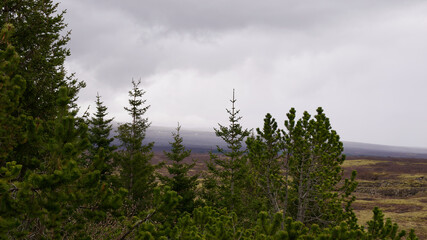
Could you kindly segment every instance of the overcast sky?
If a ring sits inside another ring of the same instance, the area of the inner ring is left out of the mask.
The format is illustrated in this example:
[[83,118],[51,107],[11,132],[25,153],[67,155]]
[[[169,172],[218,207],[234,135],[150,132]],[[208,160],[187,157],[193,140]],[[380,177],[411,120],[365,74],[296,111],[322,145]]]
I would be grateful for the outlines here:
[[75,72],[77,77],[87,83],[87,87],[81,91],[79,102],[83,109],[90,104],[93,111],[95,97],[98,91],[112,116],[118,121],[128,121],[129,117],[123,108],[127,103],[132,78],[142,81],[141,87],[146,91],[145,97],[151,106],[146,115],[154,126],[176,126],[178,121],[185,128],[205,129],[210,130],[219,123],[227,124],[228,116],[224,108],[229,108],[232,89],[236,89],[237,105],[243,117],[242,124],[249,128],[261,126],[265,114],[269,112],[275,117],[281,127],[289,109],[294,106],[299,114],[306,110],[313,114],[318,106],[323,107],[334,128],[343,140],[392,145],[427,147],[427,1],[367,0],[348,1],[338,0],[276,0],[141,0],[67,0],[60,4],[60,9],[67,9],[65,20],[72,31],[70,44],[71,55],[66,62],[67,71]]

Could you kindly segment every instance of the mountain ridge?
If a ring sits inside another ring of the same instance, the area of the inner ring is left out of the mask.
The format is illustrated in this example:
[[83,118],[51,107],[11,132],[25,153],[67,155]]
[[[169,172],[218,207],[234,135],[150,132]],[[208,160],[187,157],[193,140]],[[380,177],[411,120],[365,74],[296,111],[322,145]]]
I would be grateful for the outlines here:
[[[427,148],[392,146],[379,144],[365,143],[349,141],[343,141],[344,147],[344,154],[351,156],[364,156],[387,157],[412,158],[427,158]],[[186,129],[181,129],[180,133],[183,138],[183,142],[188,149],[192,149],[192,151],[200,153],[204,152],[215,151],[217,146],[226,147],[225,143],[220,138],[215,136],[215,132]],[[169,142],[173,141],[172,140],[171,132],[175,132],[175,129],[167,127],[159,127],[153,126],[148,129],[146,139],[149,142],[156,142],[154,150],[168,150],[170,147]]]
[[[394,146],[379,144],[365,143],[350,141],[343,141],[344,147],[344,154],[351,156],[361,156],[382,157],[405,158],[423,158],[427,159],[427,148],[412,147]],[[216,152],[216,145],[225,149],[226,145],[219,137],[217,137],[213,131],[207,131],[182,128],[179,133],[183,139],[183,143],[187,149],[191,149],[193,153],[207,153],[210,151]],[[177,129],[170,127],[152,126],[147,129],[145,143],[151,142],[155,142],[153,150],[158,151],[170,150],[170,145],[169,143],[173,141],[172,134]],[[115,139],[114,144],[118,145],[120,143]]]

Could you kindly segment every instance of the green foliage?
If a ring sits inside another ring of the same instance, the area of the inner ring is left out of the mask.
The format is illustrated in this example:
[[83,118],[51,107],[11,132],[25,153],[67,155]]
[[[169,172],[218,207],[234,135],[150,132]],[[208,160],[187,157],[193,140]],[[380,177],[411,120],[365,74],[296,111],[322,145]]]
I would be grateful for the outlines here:
[[273,213],[278,213],[281,209],[281,197],[283,190],[283,183],[281,171],[280,151],[282,146],[281,137],[281,133],[275,120],[270,114],[267,114],[264,120],[264,125],[262,130],[257,127],[257,136],[248,138],[246,142],[248,150],[248,157],[251,167],[251,172],[254,177],[254,184],[260,188],[264,199],[268,200],[268,209]]
[[48,154],[47,161],[44,162],[47,172],[51,172],[55,170],[60,169],[71,160],[76,160],[84,150],[88,148],[89,144],[87,137],[87,125],[79,122],[75,119],[75,112],[70,112],[68,108],[69,97],[67,88],[61,88],[59,92],[59,97],[56,102],[59,107],[57,119],[48,122],[49,125],[53,127],[53,135],[51,135],[47,143],[47,150]]
[[25,118],[20,112],[19,103],[22,97],[26,87],[25,80],[20,75],[16,74],[19,64],[19,57],[13,46],[9,42],[10,37],[14,30],[14,27],[10,24],[6,24],[1,28],[0,39],[2,39],[0,53],[0,135],[0,160],[2,161],[6,159],[9,154],[18,143],[25,141],[25,134],[22,126]]
[[270,221],[269,216],[267,212],[263,211],[259,213],[258,220],[256,228],[257,230],[257,234],[259,234],[263,239],[276,235],[276,234],[281,227],[281,224],[283,220],[282,218],[282,214],[278,213],[275,214],[272,220],[273,221]]
[[[141,211],[137,215],[132,217],[131,223],[129,223],[126,231],[122,235],[119,239],[124,239],[128,236],[132,236],[132,239],[162,239],[166,236],[170,236],[176,217],[176,209],[181,199],[176,192],[169,190],[171,189],[167,186],[163,188],[155,187],[153,193],[153,201],[152,208],[147,210]],[[137,231],[133,230],[137,229]]]
[[153,189],[157,184],[155,174],[156,167],[150,163],[151,155],[145,155],[142,153],[137,153],[133,155],[129,155],[126,153],[121,152],[114,157],[120,167],[120,176],[123,187],[129,192],[127,205],[129,206],[128,213],[130,215],[134,215],[140,210],[144,210],[150,207],[153,199]]
[[97,110],[95,114],[89,121],[89,131],[88,138],[91,144],[90,149],[91,156],[95,156],[99,152],[101,148],[103,149],[105,154],[109,156],[109,155],[117,148],[111,145],[114,139],[110,137],[112,128],[112,122],[114,118],[106,119],[107,114],[107,107],[103,105],[103,103],[101,100],[101,96],[98,94],[95,101]]
[[84,86],[84,82],[80,82],[71,75],[67,75],[63,62],[70,53],[66,46],[69,40],[69,34],[65,30],[64,15],[65,11],[58,13],[58,4],[50,0],[43,1],[21,0],[6,0],[0,2],[0,26],[10,22],[15,28],[14,35],[10,34],[8,42],[0,42],[1,49],[5,49],[8,44],[13,45],[20,58],[19,63],[13,73],[22,76],[26,84],[18,84],[23,90],[19,103],[19,110],[14,113],[14,117],[21,116],[22,122],[17,121],[15,125],[21,126],[14,132],[20,135],[25,134],[19,139],[10,138],[14,143],[14,151],[9,152],[8,161],[15,161],[23,166],[20,175],[21,180],[25,175],[27,170],[36,170],[49,154],[47,149],[42,146],[53,133],[54,129],[49,121],[54,121],[60,109],[56,102],[58,98],[62,87],[67,87],[70,99],[68,103],[71,107],[76,107],[75,101],[79,90]]
[[65,47],[70,39],[70,32],[65,31],[66,25],[64,22],[64,11],[58,13],[58,3],[55,3],[51,0],[40,1],[26,0],[6,0],[0,2],[0,27],[9,22],[15,27],[16,31],[10,39],[10,43],[14,46],[21,59],[20,63],[15,73],[22,76],[26,82],[26,87],[20,103],[23,112],[28,116],[45,120],[52,119],[56,116],[58,108],[55,102],[59,95],[59,89],[62,87],[68,87],[71,100],[70,104],[74,105],[78,90],[85,86],[83,82],[78,82],[72,75],[67,77],[66,71],[64,67],[64,60],[70,55],[70,51]]
[[88,146],[86,135],[87,127],[75,119],[73,112],[68,111],[68,94],[67,88],[60,89],[60,97],[57,101],[59,108],[59,115],[54,121],[50,121],[54,133],[43,146],[47,152],[46,157],[35,171],[28,170],[23,178],[16,177],[22,166],[10,161],[2,172],[2,186],[8,186],[9,192],[2,192],[2,197],[7,204],[2,211],[2,216],[15,216],[12,220],[8,219],[6,226],[14,223],[15,228],[9,228],[6,235],[18,238],[24,237],[31,232],[36,237],[55,238],[85,236],[84,225],[91,221],[98,221],[111,209],[118,209],[121,205],[124,192],[116,194],[100,180],[100,171],[92,168],[81,168],[77,163],[80,155]]
[[174,191],[182,198],[177,208],[178,211],[182,213],[185,212],[191,213],[195,207],[196,190],[198,175],[189,176],[189,171],[194,167],[196,163],[194,162],[191,164],[181,162],[191,155],[191,150],[186,150],[183,144],[183,140],[180,134],[180,130],[181,126],[179,124],[175,133],[171,133],[175,141],[170,144],[172,148],[170,152],[163,152],[171,163],[171,164],[166,166],[169,176],[160,176],[160,180],[164,183],[163,184],[168,186]]
[[[398,226],[395,222],[394,225],[388,217],[384,223],[384,216],[381,210],[376,207],[373,210],[373,219],[367,222],[368,228],[368,239],[389,239],[396,240],[401,239],[406,235],[406,231],[402,230],[403,231],[398,232]],[[413,238],[415,236],[411,236],[409,239]]]
[[16,191],[18,190],[16,186],[16,181],[13,180],[19,175],[22,165],[17,165],[16,162],[7,162],[5,167],[0,167],[0,238],[6,239],[7,233],[10,229],[13,229],[19,226],[20,222],[17,216],[23,211],[19,209],[17,201],[15,199]]
[[355,225],[355,217],[350,204],[356,199],[350,195],[355,189],[357,185],[355,181],[355,172],[350,180],[346,179],[342,188],[337,187],[342,180],[342,170],[341,165],[346,157],[343,154],[343,145],[339,137],[335,131],[331,129],[330,121],[323,112],[323,108],[318,108],[313,120],[307,112],[303,112],[303,117],[295,122],[295,109],[291,109],[287,115],[288,119],[285,121],[286,133],[284,130],[284,147],[286,154],[287,160],[288,173],[292,181],[289,182],[290,189],[289,202],[287,209],[291,210],[290,215],[302,222],[309,224],[316,223],[324,226],[335,225],[344,220],[351,222],[351,224]]
[[0,37],[1,41],[0,58],[0,147],[0,238],[7,238],[7,234],[10,229],[14,229],[19,226],[21,220],[17,217],[23,212],[20,208],[19,203],[16,199],[19,184],[16,180],[21,172],[22,166],[15,161],[6,161],[7,157],[11,154],[13,150],[20,141],[25,141],[25,132],[22,127],[25,116],[19,114],[19,103],[25,89],[25,81],[21,76],[16,74],[16,72],[19,62],[19,57],[14,48],[10,43],[9,40],[15,28],[10,24],[5,24],[1,30]]
[[[236,214],[227,212],[225,209],[218,209],[206,206],[194,209],[192,215],[187,213],[178,218],[176,224],[171,228],[169,227],[165,228],[163,224],[153,219],[154,214],[142,215],[145,216],[143,223],[139,220],[136,222],[143,224],[138,225],[138,231],[135,239],[198,239],[202,240],[219,239],[230,239],[289,240],[358,240],[381,239],[401,239],[406,234],[402,233],[396,234],[396,230],[390,231],[390,226],[395,226],[395,224],[389,223],[375,226],[377,232],[382,234],[373,236],[370,230],[366,231],[362,229],[353,229],[347,223],[343,222],[334,227],[328,228],[320,228],[316,223],[308,227],[299,221],[295,221],[289,217],[284,220],[282,213],[275,213],[271,219],[267,212],[260,212],[256,224],[250,227],[244,227],[239,226]],[[411,234],[405,239],[417,239],[411,230]],[[374,219],[371,221],[383,221],[379,219],[375,220],[378,215],[374,213]]]
[[123,186],[128,190],[130,199],[129,204],[128,214],[132,215],[136,214],[139,210],[144,210],[149,209],[153,196],[153,190],[156,185],[155,170],[158,166],[153,166],[150,162],[153,155],[152,150],[154,143],[142,144],[145,138],[146,130],[149,126],[148,119],[143,117],[150,106],[144,106],[146,100],[141,99],[146,92],[139,88],[140,81],[136,82],[132,80],[133,87],[129,94],[129,107],[124,107],[131,117],[132,121],[129,123],[119,124],[117,137],[121,143],[121,148],[115,156],[115,161],[118,165],[120,169],[120,176]]
[[138,152],[143,152],[145,153],[151,151],[152,143],[145,145],[142,143],[145,138],[147,128],[150,126],[148,119],[143,117],[147,110],[149,109],[150,105],[144,107],[146,100],[141,99],[146,92],[139,88],[141,81],[136,82],[132,79],[132,90],[128,92],[130,97],[129,102],[129,107],[123,107],[128,112],[132,119],[130,123],[125,123],[119,125],[117,138],[121,141],[121,148],[125,149],[131,155],[132,155]]
[[117,147],[112,145],[114,138],[110,138],[113,118],[107,119],[107,107],[103,105],[101,98],[98,93],[95,100],[97,110],[94,116],[87,120],[89,125],[88,134],[88,139],[90,143],[88,149],[85,153],[86,156],[82,158],[82,164],[85,166],[89,166],[96,170],[100,171],[101,179],[114,185],[113,187],[117,189],[118,184],[118,176],[113,174],[114,169],[113,154]]
[[[33,118],[19,113],[21,111],[20,102],[24,93],[25,83],[19,75],[14,74],[18,58],[9,42],[6,49],[1,49],[0,74],[2,95],[1,100],[4,104],[0,112],[0,118],[3,126],[9,126],[1,131],[0,138],[8,141],[7,147],[1,149],[2,161],[0,171],[0,237],[5,238],[44,238],[83,237],[87,234],[83,230],[86,223],[100,219],[111,209],[118,209],[121,205],[123,193],[116,194],[100,180],[100,171],[93,168],[81,168],[77,163],[82,152],[88,148],[88,141],[86,137],[87,126],[75,118],[75,112],[69,110],[70,102],[70,92],[64,87],[58,90],[58,97],[54,103],[57,110],[56,118],[45,121],[34,121]],[[15,161],[7,160],[21,154],[18,143],[28,142],[39,147],[38,151],[43,152],[43,158],[34,160],[33,166],[26,166]],[[43,141],[39,141],[41,132],[36,127],[41,124],[47,126],[51,132],[49,137],[45,136]],[[5,42],[13,26],[7,24],[2,32]]]
[[[189,215],[181,217],[174,231],[181,234],[177,236],[190,236],[195,239],[247,239],[246,237],[250,235],[252,231],[247,231],[239,226],[237,216],[233,213],[229,213],[224,209],[217,209],[209,207],[205,207],[201,208],[197,208],[194,210],[192,219]],[[179,239],[178,237],[173,239]]]
[[[66,77],[64,62],[69,53],[65,46],[69,40],[69,34],[60,36],[66,26],[63,20],[64,12],[57,14],[57,4],[53,4],[52,1],[34,1],[26,0],[22,1],[8,0],[0,2],[0,25],[7,23],[13,24],[15,28],[14,34],[10,36],[8,40],[1,43],[2,49],[7,45],[14,45],[17,53],[20,57],[20,61],[16,63],[13,71],[16,76],[22,76],[21,80],[14,80],[16,86],[20,86],[22,94],[12,94],[16,97],[7,96],[10,100],[19,98],[19,106],[11,116],[21,119],[7,120],[10,125],[19,125],[19,129],[13,127],[15,134],[21,135],[20,140],[15,136],[10,136],[9,140],[13,141],[14,149],[8,156],[8,161],[15,161],[23,166],[20,177],[24,177],[28,169],[35,170],[42,164],[45,158],[49,158],[48,148],[42,145],[54,134],[55,129],[51,123],[59,113],[60,106],[56,102],[60,95],[60,87],[67,87],[70,98],[75,100],[78,90],[85,85],[71,77]],[[68,101],[69,106],[74,106],[74,101]]]
[[204,178],[205,191],[203,195],[206,201],[215,206],[228,208],[229,210],[237,212],[239,215],[243,213],[245,204],[244,202],[245,196],[243,189],[245,185],[247,174],[247,165],[244,156],[246,152],[242,145],[245,138],[249,136],[250,132],[242,127],[239,122],[243,118],[239,116],[240,110],[236,110],[235,106],[236,100],[233,88],[233,96],[230,101],[232,104],[231,110],[225,109],[229,115],[229,126],[225,126],[218,124],[220,129],[214,129],[217,137],[220,137],[227,145],[227,150],[217,146],[217,150],[219,154],[210,153],[210,160],[207,164],[208,168],[208,172]]

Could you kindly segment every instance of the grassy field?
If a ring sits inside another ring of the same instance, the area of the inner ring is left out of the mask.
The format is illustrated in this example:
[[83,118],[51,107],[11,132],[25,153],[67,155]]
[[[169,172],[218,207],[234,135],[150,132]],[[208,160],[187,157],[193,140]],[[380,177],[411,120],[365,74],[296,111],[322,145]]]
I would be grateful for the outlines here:
[[374,159],[347,159],[344,164],[345,174],[348,175],[353,170],[357,170],[359,185],[356,192],[357,200],[353,205],[360,224],[364,224],[372,218],[372,209],[376,206],[383,210],[385,217],[390,219],[394,222],[398,223],[400,229],[415,229],[417,235],[421,239],[427,239],[427,159],[411,159],[378,158]]

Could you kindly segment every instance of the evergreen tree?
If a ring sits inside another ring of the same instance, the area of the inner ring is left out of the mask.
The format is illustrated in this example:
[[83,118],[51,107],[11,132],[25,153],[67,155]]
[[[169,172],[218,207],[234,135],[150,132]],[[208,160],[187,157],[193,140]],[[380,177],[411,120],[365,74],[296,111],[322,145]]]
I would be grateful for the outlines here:
[[[368,227],[367,231],[368,233],[369,239],[399,239],[406,235],[406,231],[402,230],[398,233],[398,226],[396,223],[392,223],[391,219],[387,218],[385,222],[384,221],[384,215],[381,210],[377,207],[376,206],[373,210],[373,215],[374,213],[372,220],[368,221],[367,223]],[[416,236],[412,236],[413,239]],[[411,237],[408,238],[411,239]]]
[[[84,83],[80,82],[71,75],[67,75],[64,66],[64,61],[70,53],[66,45],[70,39],[70,33],[65,31],[64,15],[65,11],[58,13],[58,4],[50,0],[43,1],[23,0],[6,0],[0,2],[0,25],[7,23],[13,24],[16,30],[9,40],[16,50],[20,58],[15,73],[25,78],[25,89],[19,102],[19,114],[34,119],[37,133],[24,141],[19,141],[13,151],[9,153],[8,158],[23,166],[19,177],[23,178],[28,170],[36,170],[45,158],[47,153],[43,147],[45,141],[54,134],[52,125],[47,122],[57,117],[59,108],[55,101],[59,98],[59,91],[61,87],[66,87],[71,100],[67,103],[72,107],[76,107],[75,101],[79,90],[84,87]],[[21,126],[23,131],[29,131],[35,125],[30,123],[30,119],[29,124]],[[3,48],[5,48],[5,43],[1,43]]]
[[312,119],[309,113],[304,112],[303,117],[295,122],[295,110],[292,108],[288,115],[288,119],[285,123],[286,131],[284,135],[285,142],[284,151],[287,157],[288,172],[291,180],[289,184],[289,204],[288,209],[290,213],[296,220],[309,224],[316,223],[324,226],[335,225],[344,220],[349,221],[350,224],[355,224],[355,217],[350,204],[356,199],[351,195],[357,185],[355,178],[356,173],[353,172],[351,179],[345,179],[341,187],[337,187],[342,180],[342,170],[341,165],[346,157],[343,154],[343,145],[336,131],[332,130],[330,122],[324,113],[322,108],[318,108],[316,116]]
[[161,176],[161,179],[164,185],[170,186],[171,190],[176,192],[182,198],[180,202],[177,207],[177,210],[182,213],[187,212],[192,213],[195,203],[196,194],[196,190],[198,175],[190,176],[189,171],[194,167],[196,163],[194,162],[190,164],[188,163],[183,163],[183,160],[189,157],[191,153],[191,150],[187,150],[183,144],[183,139],[180,135],[180,127],[179,123],[175,133],[171,133],[175,142],[170,143],[172,148],[170,152],[163,152],[171,163],[171,164],[166,166],[169,176]]
[[129,94],[130,97],[129,102],[129,107],[124,107],[131,117],[132,121],[129,123],[120,124],[118,130],[118,137],[121,142],[121,147],[125,149],[130,155],[134,155],[138,152],[150,152],[153,144],[143,145],[143,141],[145,138],[147,128],[149,127],[151,123],[149,123],[147,118],[142,118],[151,105],[145,106],[146,100],[141,99],[146,92],[139,88],[141,81],[136,82],[132,80],[133,87]]
[[69,111],[70,97],[66,88],[61,88],[56,103],[58,114],[54,120],[49,120],[45,125],[51,127],[53,133],[47,140],[37,142],[39,147],[44,151],[44,158],[39,160],[40,164],[33,170],[28,169],[24,176],[22,173],[23,165],[14,161],[13,154],[20,154],[16,147],[18,142],[35,141],[40,138],[40,120],[36,120],[21,113],[20,109],[25,82],[20,76],[15,73],[19,59],[17,54],[8,40],[13,29],[12,25],[8,24],[2,30],[0,38],[6,42],[6,49],[0,49],[0,86],[1,98],[0,119],[2,127],[0,131],[1,146],[0,151],[1,160],[0,173],[0,238],[5,239],[51,238],[83,237],[87,234],[82,230],[87,223],[98,219],[112,209],[117,209],[121,204],[122,194],[116,194],[99,179],[100,172],[95,168],[81,168],[76,164],[81,154],[87,147],[86,131],[87,127],[75,118],[75,111]]
[[246,176],[247,170],[246,163],[246,159],[243,157],[246,151],[242,145],[245,138],[249,136],[250,131],[242,127],[239,122],[242,118],[239,114],[240,110],[236,110],[235,105],[236,101],[234,89],[231,101],[231,110],[227,109],[226,110],[229,115],[229,126],[224,126],[218,123],[219,129],[214,128],[217,137],[220,137],[227,145],[227,150],[217,146],[217,150],[219,155],[211,153],[210,156],[210,160],[208,163],[208,174],[204,183],[207,190],[204,195],[207,200],[216,202],[220,207],[226,207],[232,211],[243,211],[242,200],[242,190],[246,183]]
[[22,100],[20,104],[26,115],[45,120],[55,118],[58,109],[55,102],[58,97],[60,87],[67,87],[71,98],[70,104],[73,105],[79,90],[84,86],[84,82],[78,82],[72,75],[68,76],[64,67],[64,60],[70,55],[70,51],[66,46],[70,38],[70,32],[64,31],[67,25],[64,22],[64,11],[58,13],[58,3],[55,3],[51,0],[37,1],[29,0],[5,0],[0,2],[0,27],[6,23],[10,23],[15,26],[16,32],[10,39],[11,44],[15,46],[17,52],[21,59],[17,69],[16,73],[21,75],[26,81],[26,87]]
[[91,154],[94,155],[98,153],[101,148],[108,154],[112,152],[117,148],[111,145],[114,139],[110,137],[112,126],[111,122],[115,119],[113,118],[106,119],[107,114],[107,107],[102,104],[101,97],[98,93],[96,99],[96,108],[97,110],[94,117],[89,120],[89,133],[88,137],[91,144]]
[[289,217],[284,219],[282,213],[277,213],[270,217],[268,213],[263,211],[259,213],[256,223],[249,227],[243,227],[238,224],[239,220],[234,213],[230,213],[223,209],[222,210],[206,206],[194,210],[192,215],[186,214],[180,217],[171,231],[165,231],[161,222],[146,221],[139,225],[138,231],[135,237],[137,239],[177,239],[194,240],[232,239],[251,240],[255,239],[278,240],[302,239],[319,240],[333,240],[340,239],[345,240],[378,239],[397,239],[418,240],[412,229],[409,234],[405,239],[406,233],[404,230],[398,232],[398,226],[389,219],[385,223],[380,210],[374,208],[374,216],[372,220],[368,222],[368,230],[366,231],[362,228],[352,228],[343,221],[335,227],[323,228],[315,224],[308,226]]
[[14,28],[11,24],[6,24],[1,28],[0,39],[2,39],[0,43],[2,47],[0,50],[0,124],[0,161],[1,166],[9,154],[18,143],[25,141],[25,139],[22,127],[24,116],[21,115],[19,104],[25,90],[25,80],[20,75],[16,73],[19,63],[19,57],[14,48],[9,41],[11,35],[13,34]]
[[107,175],[111,175],[113,168],[112,158],[113,152],[117,147],[110,145],[115,138],[110,138],[110,133],[112,129],[112,124],[113,118],[106,119],[107,113],[107,107],[103,105],[103,103],[100,98],[101,98],[97,93],[96,105],[97,111],[93,117],[88,120],[89,126],[89,131],[88,138],[90,142],[88,161],[87,164],[94,164],[101,172],[104,179]]
[[[23,178],[16,178],[23,165],[17,165],[15,161],[7,162],[5,167],[0,172],[2,187],[0,193],[2,200],[2,204],[0,208],[1,216],[7,216],[6,220],[0,227],[1,233],[10,238],[46,238],[50,239],[65,238],[81,238],[86,236],[85,225],[92,221],[99,221],[109,210],[120,208],[123,192],[116,194],[100,180],[100,171],[95,168],[82,168],[77,163],[83,151],[87,149],[88,143],[86,136],[87,126],[75,120],[73,112],[68,111],[68,96],[66,88],[62,88],[57,103],[60,107],[59,115],[55,120],[49,122],[54,130],[54,135],[51,136],[43,147],[46,151],[46,158],[42,159],[42,163],[36,170],[28,170]],[[38,132],[27,132],[29,136]]]
[[258,128],[256,129],[257,133],[256,137],[249,137],[246,142],[248,150],[248,156],[251,166],[251,171],[254,176],[254,181],[257,186],[263,192],[263,196],[268,200],[268,208],[272,214],[279,212],[282,208],[281,198],[283,189],[283,184],[280,161],[280,153],[282,146],[281,134],[276,121],[270,114],[267,114],[264,120],[264,125],[262,130]]
[[0,52],[0,145],[0,239],[7,239],[7,232],[15,228],[20,225],[20,220],[19,215],[23,213],[19,206],[18,202],[14,196],[16,193],[16,180],[23,166],[18,164],[14,161],[6,161],[7,157],[11,153],[18,142],[24,140],[26,134],[22,129],[23,119],[25,116],[19,116],[19,102],[25,89],[25,80],[19,75],[15,73],[19,63],[19,57],[14,48],[9,41],[11,35],[13,34],[14,28],[11,24],[5,24],[2,28],[0,34],[1,47]]
[[154,172],[157,166],[151,165],[150,161],[153,155],[152,150],[154,143],[142,144],[145,138],[146,130],[150,124],[147,118],[142,118],[150,106],[145,106],[146,100],[141,99],[146,92],[139,88],[140,81],[136,82],[132,80],[133,87],[129,94],[129,107],[124,107],[133,120],[129,123],[120,124],[117,131],[117,137],[121,142],[121,148],[118,155],[116,156],[116,160],[120,167],[120,176],[124,186],[129,191],[131,202],[130,214],[134,214],[137,209],[143,209],[148,208],[152,199],[153,189],[156,185]]

